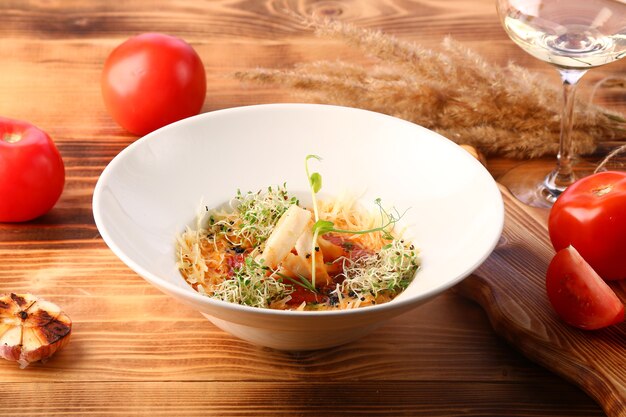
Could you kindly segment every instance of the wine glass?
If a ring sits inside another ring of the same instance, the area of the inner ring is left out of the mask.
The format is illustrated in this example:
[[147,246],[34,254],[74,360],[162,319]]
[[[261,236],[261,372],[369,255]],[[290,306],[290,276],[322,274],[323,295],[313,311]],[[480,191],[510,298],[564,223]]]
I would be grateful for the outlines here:
[[543,165],[530,163],[519,166],[506,173],[500,180],[519,200],[536,207],[550,207],[564,189],[577,179],[592,172],[592,166],[579,161],[572,151],[571,137],[575,91],[578,81],[588,70],[620,59],[626,55],[626,0],[497,0],[497,10],[503,26],[509,37],[526,52],[537,58],[554,66],[560,74],[563,86],[563,100],[560,139],[556,168],[548,173],[542,170]]

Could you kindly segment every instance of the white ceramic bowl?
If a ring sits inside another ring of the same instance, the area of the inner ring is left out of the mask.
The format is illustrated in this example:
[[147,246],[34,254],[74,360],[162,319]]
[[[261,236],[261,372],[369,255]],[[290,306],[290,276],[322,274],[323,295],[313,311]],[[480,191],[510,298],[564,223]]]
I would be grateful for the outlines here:
[[[286,350],[317,349],[346,343],[366,334],[395,316],[414,308],[462,280],[483,262],[497,243],[503,227],[503,204],[497,185],[484,167],[456,144],[429,130],[403,120],[372,112],[344,107],[304,104],[276,104],[234,108],[203,114],[164,127],[138,140],[120,153],[104,170],[95,188],[93,206],[95,221],[103,239],[118,257],[135,272],[179,302],[187,303],[199,311],[218,327],[238,337],[256,344]],[[309,154],[321,155],[324,161],[310,163],[324,178],[323,192],[329,196],[347,190],[362,195],[362,202],[372,202],[377,197],[400,210],[409,209],[401,221],[407,228],[406,234],[421,251],[422,267],[407,290],[390,303],[347,311],[302,312],[261,309],[221,302],[198,294],[182,278],[175,264],[175,236],[193,222],[200,205],[217,206],[229,200],[237,190],[254,191],[286,182],[289,190],[304,195],[308,190],[303,158]]]

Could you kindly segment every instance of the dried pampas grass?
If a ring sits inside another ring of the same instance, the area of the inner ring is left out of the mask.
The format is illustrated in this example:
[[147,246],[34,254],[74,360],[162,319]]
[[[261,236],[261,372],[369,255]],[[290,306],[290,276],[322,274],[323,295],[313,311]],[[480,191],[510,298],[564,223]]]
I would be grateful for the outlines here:
[[[427,49],[376,31],[360,29],[352,25],[336,21],[306,20],[319,36],[342,40],[377,58],[377,63],[369,67],[340,61],[303,63],[291,69],[259,69],[237,73],[236,77],[243,81],[278,85],[295,89],[307,101],[363,108],[388,114],[408,120],[434,130],[458,143],[470,144],[485,153],[516,157],[534,157],[556,153],[559,139],[561,95],[560,89],[518,66],[511,64],[504,68],[487,63],[482,57],[449,38],[444,39],[439,50]],[[585,154],[593,152],[598,142],[613,140],[621,134],[620,123],[625,120],[618,115],[579,99],[576,103],[573,139],[575,152]]]

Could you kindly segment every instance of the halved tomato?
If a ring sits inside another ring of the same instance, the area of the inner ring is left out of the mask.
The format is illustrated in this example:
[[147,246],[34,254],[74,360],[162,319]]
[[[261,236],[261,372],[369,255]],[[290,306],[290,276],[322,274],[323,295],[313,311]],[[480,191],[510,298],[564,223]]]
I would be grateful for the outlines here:
[[624,306],[613,291],[581,256],[573,246],[569,246],[557,252],[547,269],[546,282],[547,294],[550,302],[559,316],[569,324],[582,329],[591,330],[598,329],[622,322],[624,318]]

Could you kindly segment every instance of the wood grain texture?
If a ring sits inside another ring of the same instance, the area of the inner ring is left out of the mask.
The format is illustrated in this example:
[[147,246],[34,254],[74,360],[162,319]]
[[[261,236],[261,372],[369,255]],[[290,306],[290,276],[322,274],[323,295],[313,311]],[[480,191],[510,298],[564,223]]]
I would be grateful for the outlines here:
[[[459,292],[477,301],[485,309],[496,332],[531,359],[577,384],[600,403],[608,415],[613,417],[626,416],[626,322],[596,331],[583,331],[567,325],[556,316],[545,294],[545,274],[550,260],[554,254],[548,235],[546,223],[529,212],[529,208],[518,202],[503,188],[506,210],[505,228],[499,245],[486,262],[470,277],[456,287]],[[626,301],[626,286],[624,282],[614,282],[610,284],[622,301]]]
[[[480,52],[488,59],[505,65],[510,59],[558,81],[552,69],[527,55],[509,41],[500,26],[492,0],[266,0],[128,0],[123,2],[79,0],[4,0],[0,2],[0,115],[31,121],[48,132],[56,142],[66,163],[66,188],[54,210],[39,219],[25,224],[0,224],[0,293],[29,291],[60,304],[75,322],[71,343],[49,362],[20,370],[14,363],[0,362],[0,414],[28,416],[195,415],[296,415],[553,416],[603,416],[603,410],[577,387],[523,357],[494,334],[482,308],[450,291],[399,318],[359,341],[333,349],[295,354],[282,353],[250,345],[223,333],[189,307],[172,301],[134,274],[117,259],[99,237],[91,211],[92,190],[101,172],[113,157],[137,138],[115,125],[102,104],[99,81],[104,60],[114,47],[131,35],[150,31],[165,32],[187,39],[201,56],[207,73],[208,88],[204,111],[251,104],[293,101],[290,91],[242,84],[232,78],[232,72],[258,67],[290,67],[297,63],[338,58],[365,63],[369,58],[340,42],[317,38],[290,13],[329,16],[435,47],[448,34]],[[606,76],[620,76],[626,61],[590,72],[583,90]],[[495,177],[520,161],[493,159],[487,163]],[[626,108],[620,89],[606,95],[612,106]]]
[[[298,382],[292,383],[268,382],[189,382],[142,383],[124,382],[82,384],[78,383],[50,384],[0,384],[3,394],[11,398],[11,403],[0,403],[0,413],[11,416],[18,409],[21,415],[44,416],[186,416],[313,416],[328,415],[367,416],[371,415],[392,417],[420,415],[434,417],[478,415],[486,417],[503,417],[502,409],[508,410],[505,415],[511,417],[548,416],[555,417],[587,417],[596,415],[594,408],[574,397],[572,389],[547,384],[536,386],[484,383],[479,384],[463,382],[440,384],[408,382],[401,384],[385,382],[343,383]],[[115,398],[114,402],[105,402],[100,399],[103,394]],[[566,404],[567,397],[573,397],[572,402]]]

